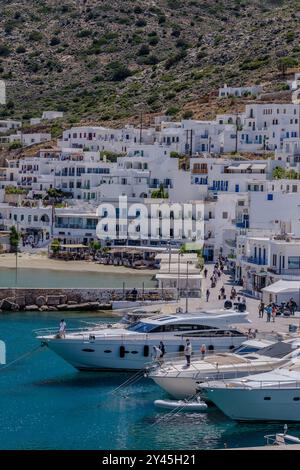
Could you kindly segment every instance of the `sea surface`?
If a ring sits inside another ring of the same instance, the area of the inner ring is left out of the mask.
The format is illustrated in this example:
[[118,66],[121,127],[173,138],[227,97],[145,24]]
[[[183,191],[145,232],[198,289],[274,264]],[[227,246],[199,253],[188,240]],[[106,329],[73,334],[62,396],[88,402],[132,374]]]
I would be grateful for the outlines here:
[[[282,431],[282,424],[238,424],[228,419],[213,406],[207,413],[183,413],[172,416],[155,408],[153,403],[155,399],[166,398],[166,394],[149,379],[143,378],[133,385],[115,390],[131,376],[125,373],[100,372],[96,373],[78,372],[48,349],[45,346],[7,368],[0,367],[0,449],[104,449],[187,450],[232,447],[240,447],[264,444],[264,435]],[[13,361],[25,353],[31,351],[39,345],[32,332],[37,328],[57,327],[62,313],[29,313],[0,314],[0,338],[6,342],[7,350],[7,362]],[[64,314],[68,327],[79,327],[86,324],[81,321],[102,322],[113,320],[80,314]],[[290,434],[299,435],[300,426],[290,425],[289,430]]]
[[100,273],[89,272],[53,270],[41,269],[19,268],[16,277],[16,270],[13,268],[0,268],[0,287],[30,287],[43,288],[47,287],[52,288],[58,287],[63,288],[74,288],[78,287],[87,288],[122,288],[125,281],[125,287],[134,288],[142,288],[144,283],[144,288],[151,288],[156,286],[156,282],[152,273],[148,275],[136,274],[125,274],[98,272]]

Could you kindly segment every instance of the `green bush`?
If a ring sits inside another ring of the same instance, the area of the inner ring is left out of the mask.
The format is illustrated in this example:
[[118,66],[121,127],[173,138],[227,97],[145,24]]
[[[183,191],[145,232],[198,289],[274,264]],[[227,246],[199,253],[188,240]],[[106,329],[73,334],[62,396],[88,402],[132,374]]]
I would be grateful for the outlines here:
[[142,19],[140,19],[136,21],[135,25],[138,27],[145,27],[147,24],[146,20]]
[[22,148],[22,145],[20,141],[14,141],[16,142],[12,142],[9,146],[9,150],[14,150]]
[[143,44],[140,48],[138,52],[139,57],[140,56],[144,56],[149,55],[150,51],[149,46],[145,44]]
[[174,55],[173,55],[167,59],[165,63],[165,67],[167,70],[171,68],[171,67],[175,65],[186,57],[186,52],[184,51],[180,51],[180,52]]
[[16,49],[16,53],[20,53],[18,54],[24,53],[26,52],[26,48],[23,46],[18,46]]
[[109,80],[114,81],[122,81],[124,80],[128,77],[132,75],[131,71],[127,68],[127,66],[118,61],[114,61],[107,65],[108,76]]
[[28,192],[24,189],[19,187],[11,186],[10,185],[5,187],[5,194],[11,194],[16,195],[14,194],[20,195],[25,194]]
[[0,57],[8,57],[10,55],[11,51],[9,47],[4,44],[0,44]]
[[175,106],[170,106],[166,111],[166,115],[170,115],[173,116],[177,114],[180,110],[180,108]]
[[60,40],[57,36],[53,36],[55,37],[52,37],[49,43],[50,46],[55,46],[59,44],[60,44]]
[[28,37],[29,40],[32,41],[41,41],[43,38],[43,34],[38,31],[31,31]]

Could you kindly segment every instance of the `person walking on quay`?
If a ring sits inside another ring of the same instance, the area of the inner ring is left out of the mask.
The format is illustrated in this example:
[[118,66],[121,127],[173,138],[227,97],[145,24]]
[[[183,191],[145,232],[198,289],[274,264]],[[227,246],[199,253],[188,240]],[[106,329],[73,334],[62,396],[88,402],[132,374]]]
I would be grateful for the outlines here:
[[220,294],[219,299],[221,300],[222,298],[222,301],[225,297],[225,289],[224,285],[223,285],[220,290]]
[[271,318],[272,311],[272,307],[270,303],[265,309],[266,310],[267,318],[267,322],[270,322]]
[[272,307],[272,314],[271,312],[273,322],[275,322],[275,320],[277,312],[277,308],[275,304],[273,302]]
[[206,280],[208,272],[207,268],[206,267],[204,270],[204,276]]
[[209,300],[210,295],[210,291],[208,288],[206,291],[206,302],[210,301]]
[[186,344],[184,350],[184,354],[186,358],[186,366],[188,367],[190,366],[192,350],[192,346],[191,343],[189,339],[186,339]]
[[236,291],[234,287],[232,287],[231,292],[231,299],[234,300],[235,300],[236,295]]
[[264,302],[261,301],[258,307],[259,318],[263,318],[265,306]]
[[297,305],[293,298],[291,298],[288,303],[289,305],[288,304],[289,310],[291,315],[295,315],[295,312]]

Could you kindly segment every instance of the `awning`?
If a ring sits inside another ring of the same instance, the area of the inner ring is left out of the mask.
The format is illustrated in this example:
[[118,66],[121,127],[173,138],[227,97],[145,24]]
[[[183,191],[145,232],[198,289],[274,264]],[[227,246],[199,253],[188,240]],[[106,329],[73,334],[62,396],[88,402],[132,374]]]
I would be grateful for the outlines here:
[[251,167],[251,164],[250,164],[242,163],[244,164],[232,165],[228,167],[227,166],[227,170],[246,170]]
[[262,170],[266,169],[267,165],[268,164],[253,164],[251,167],[252,170]]
[[280,280],[262,289],[265,292],[272,293],[276,294],[282,292],[300,292],[300,281],[288,281]]

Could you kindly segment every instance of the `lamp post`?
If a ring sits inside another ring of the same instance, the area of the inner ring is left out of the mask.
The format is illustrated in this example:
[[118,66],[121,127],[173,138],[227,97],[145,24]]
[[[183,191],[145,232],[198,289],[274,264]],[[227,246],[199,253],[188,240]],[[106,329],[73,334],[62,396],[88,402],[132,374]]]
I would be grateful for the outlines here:
[[177,284],[177,300],[179,300],[180,296],[180,258],[182,255],[179,250],[178,255],[178,270],[177,277],[178,275]]
[[187,261],[186,264],[187,264],[186,277],[186,306],[185,313],[188,313],[188,278],[189,272],[188,267],[191,262],[189,261]]

